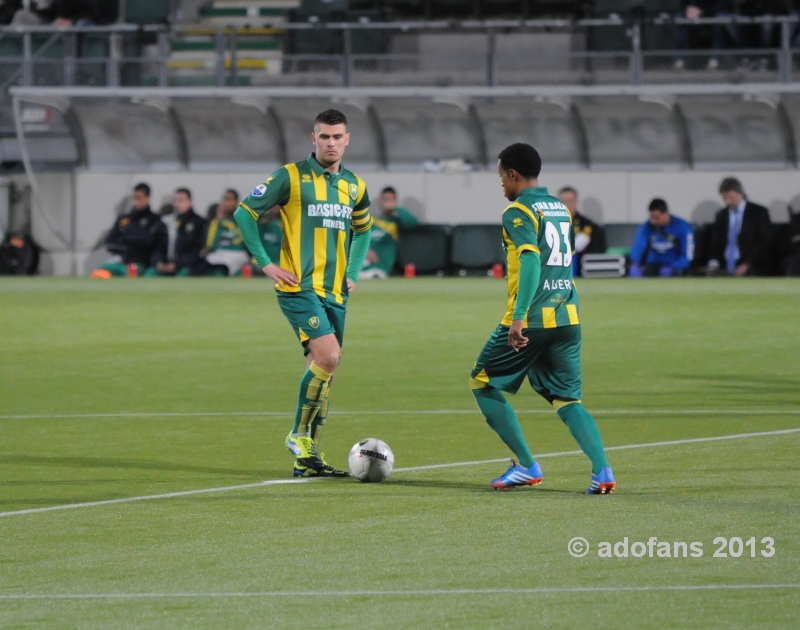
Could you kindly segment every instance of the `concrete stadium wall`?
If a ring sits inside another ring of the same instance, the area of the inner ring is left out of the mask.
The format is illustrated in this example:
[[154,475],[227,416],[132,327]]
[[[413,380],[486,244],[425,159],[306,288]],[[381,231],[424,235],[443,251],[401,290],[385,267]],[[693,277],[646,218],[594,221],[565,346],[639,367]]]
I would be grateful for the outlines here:
[[[72,227],[72,209],[74,204],[75,253],[57,240],[38,210],[34,209],[32,221],[34,238],[48,251],[42,259],[41,273],[58,275],[86,275],[105,255],[97,248],[105,232],[125,205],[134,185],[142,180],[152,186],[154,210],[168,202],[175,187],[187,187],[192,191],[198,213],[204,216],[209,204],[217,202],[226,188],[232,187],[244,195],[265,179],[267,174],[197,173],[103,173],[86,171],[74,173],[45,173],[38,176],[44,208],[53,218],[58,230],[69,240]],[[645,221],[647,204],[654,197],[664,197],[674,214],[696,223],[709,222],[721,203],[716,191],[721,179],[726,176],[740,177],[751,200],[769,206],[773,221],[784,222],[788,220],[787,205],[800,209],[800,171],[701,172],[605,172],[593,171],[549,172],[545,169],[539,181],[553,192],[566,184],[578,188],[583,213],[601,223],[636,222]],[[496,173],[482,171],[462,174],[376,172],[363,174],[374,200],[384,185],[397,187],[401,203],[425,222],[454,224],[498,223],[505,203]]]

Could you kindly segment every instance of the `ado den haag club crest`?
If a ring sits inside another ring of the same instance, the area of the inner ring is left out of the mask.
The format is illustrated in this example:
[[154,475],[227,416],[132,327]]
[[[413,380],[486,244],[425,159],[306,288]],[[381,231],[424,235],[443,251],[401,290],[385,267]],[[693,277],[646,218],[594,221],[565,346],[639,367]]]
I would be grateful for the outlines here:
[[358,193],[358,188],[357,184],[350,184],[349,187],[349,192],[350,196],[354,201],[357,199]]
[[309,324],[312,329],[316,329],[319,327],[320,323],[319,318],[315,316],[312,316],[308,321]]

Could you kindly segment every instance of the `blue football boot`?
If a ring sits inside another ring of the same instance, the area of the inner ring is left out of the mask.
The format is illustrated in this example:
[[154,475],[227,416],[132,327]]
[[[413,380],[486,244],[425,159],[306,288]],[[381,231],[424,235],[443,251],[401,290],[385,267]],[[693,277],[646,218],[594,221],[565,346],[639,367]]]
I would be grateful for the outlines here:
[[525,468],[517,464],[514,459],[511,459],[511,465],[507,472],[501,476],[493,480],[491,484],[494,489],[507,489],[519,486],[534,485],[541,483],[543,479],[543,475],[539,465],[536,461],[530,468]]
[[616,486],[615,479],[611,467],[605,467],[596,475],[593,474],[591,478],[591,484],[586,493],[587,494],[609,494],[613,492]]

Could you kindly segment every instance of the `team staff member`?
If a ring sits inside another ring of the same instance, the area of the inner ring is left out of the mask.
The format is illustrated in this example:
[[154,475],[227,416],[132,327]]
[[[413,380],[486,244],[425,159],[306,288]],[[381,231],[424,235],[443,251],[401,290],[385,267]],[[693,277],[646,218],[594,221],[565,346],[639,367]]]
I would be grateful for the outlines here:
[[578,211],[578,194],[575,188],[566,185],[559,192],[559,198],[569,211],[572,219],[573,235],[573,248],[576,254],[573,263],[573,275],[578,275],[580,271],[580,262],[584,254],[591,253],[605,253],[606,248],[604,232],[600,226]]
[[[331,379],[339,361],[343,337],[348,294],[354,290],[357,277],[368,251],[373,220],[369,212],[370,201],[364,181],[343,167],[341,161],[350,138],[345,114],[330,108],[317,116],[311,138],[316,150],[306,160],[285,166],[274,173],[242,202],[234,214],[248,248],[266,275],[275,280],[279,305],[306,351],[308,368],[302,379],[294,426],[286,440],[286,446],[296,456],[293,475],[344,477],[350,475],[327,464],[317,450],[328,409],[328,396]],[[267,254],[258,233],[258,218],[276,205],[280,205],[284,235],[278,266]]]
[[205,257],[207,262],[215,272],[230,276],[238,274],[248,262],[250,258],[244,243],[240,229],[233,217],[238,205],[238,194],[234,189],[229,189],[224,193],[222,202],[217,209],[217,217],[210,222],[206,240]]
[[[206,222],[203,218],[196,214],[192,206],[191,192],[186,188],[180,188],[175,191],[172,206],[175,213],[164,218],[168,225],[169,243],[166,260],[157,262],[155,269],[148,270],[147,275],[174,275],[178,276],[203,275],[206,266],[201,254],[205,241]],[[172,223],[171,230],[168,222]]]
[[498,170],[505,197],[511,202],[501,215],[508,274],[508,298],[506,315],[484,346],[471,373],[470,387],[480,409],[490,426],[519,459],[519,465],[514,460],[506,473],[491,481],[494,488],[501,489],[541,483],[543,475],[528,446],[515,413],[502,392],[516,394],[526,377],[537,393],[549,402],[591,462],[592,476],[587,494],[608,494],[615,489],[614,475],[607,462],[602,440],[596,422],[582,404],[580,363],[581,331],[578,308],[578,297],[573,280],[570,214],[566,207],[537,183],[542,163],[538,152],[530,145],[518,143],[505,148],[499,155]]
[[670,214],[667,204],[663,199],[655,198],[650,203],[648,208],[650,216],[649,220],[639,227],[630,252],[631,266],[629,273],[630,277],[653,276],[667,277],[686,273],[694,256],[694,236],[692,226],[686,221]]
[[401,230],[413,228],[420,224],[418,219],[406,209],[397,205],[397,194],[395,188],[387,187],[382,190],[380,200],[381,216],[374,219],[374,224],[371,235],[371,245],[366,259],[367,266],[360,272],[359,277],[363,279],[375,278],[386,279],[391,273],[394,268],[397,256],[397,242]]
[[770,262],[769,258],[773,233],[768,208],[748,201],[741,183],[736,178],[725,178],[720,185],[719,192],[726,206],[717,212],[712,235],[712,246],[708,269],[709,273],[714,274],[722,272],[735,276],[756,275],[769,275]]
[[140,275],[166,257],[168,238],[166,226],[158,215],[152,212],[150,205],[150,187],[143,182],[135,186],[133,193],[133,210],[117,219],[106,238],[106,248],[111,254],[115,255],[113,259],[92,273],[92,278],[109,278],[113,276],[125,276],[128,272],[128,265],[135,264]]

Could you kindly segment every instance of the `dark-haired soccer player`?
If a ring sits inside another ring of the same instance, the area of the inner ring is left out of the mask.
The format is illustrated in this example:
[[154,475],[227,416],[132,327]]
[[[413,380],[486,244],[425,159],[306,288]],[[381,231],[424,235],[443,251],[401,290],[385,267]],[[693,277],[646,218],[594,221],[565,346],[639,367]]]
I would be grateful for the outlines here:
[[[295,455],[294,476],[346,477],[348,473],[328,465],[317,448],[328,411],[328,396],[331,379],[338,364],[343,340],[347,298],[354,287],[368,250],[373,220],[369,212],[370,201],[364,181],[343,167],[341,160],[350,138],[345,114],[330,108],[317,116],[311,138],[316,150],[306,160],[286,165],[275,172],[244,199],[234,214],[246,244],[265,274],[275,281],[279,305],[306,351],[307,370],[301,379],[299,397],[294,425],[286,440],[286,446]],[[280,206],[284,233],[279,261],[271,261],[259,236],[258,218],[276,205]]]
[[607,462],[601,437],[594,419],[581,404],[580,346],[581,340],[577,293],[573,282],[570,237],[571,224],[569,212],[563,203],[537,184],[542,162],[536,150],[527,144],[518,143],[509,146],[499,154],[498,169],[505,197],[511,202],[502,217],[508,276],[508,306],[506,315],[484,347],[472,372],[470,385],[479,407],[489,424],[519,459],[518,465],[514,461],[506,473],[492,481],[492,487],[501,489],[541,483],[543,475],[528,446],[515,413],[501,392],[516,393],[526,376],[536,392],[550,402],[592,464],[592,478],[587,494],[607,494],[615,489],[615,478]]

